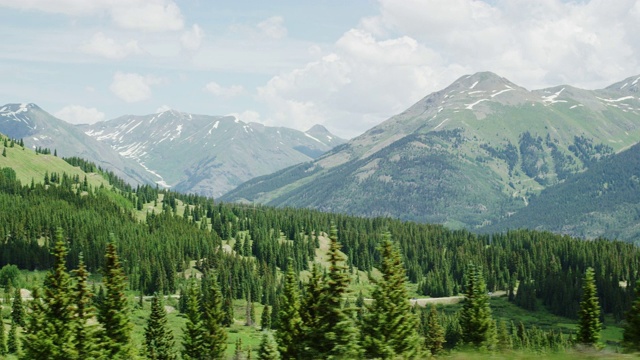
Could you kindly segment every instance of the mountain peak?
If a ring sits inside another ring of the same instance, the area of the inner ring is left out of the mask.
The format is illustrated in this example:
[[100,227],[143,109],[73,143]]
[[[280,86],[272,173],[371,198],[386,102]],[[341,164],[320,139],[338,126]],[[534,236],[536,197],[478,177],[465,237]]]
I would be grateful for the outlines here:
[[326,134],[330,133],[323,125],[319,124],[316,124],[311,127],[311,128],[304,132],[307,133],[326,133]]
[[640,74],[635,76],[629,77],[619,82],[613,84],[607,87],[606,90],[613,91],[623,92],[638,93],[640,92]]
[[505,87],[515,88],[519,88],[521,87],[504,78],[492,72],[486,71],[463,76],[455,81],[449,88],[458,89],[466,89],[470,91],[483,91],[501,89]]

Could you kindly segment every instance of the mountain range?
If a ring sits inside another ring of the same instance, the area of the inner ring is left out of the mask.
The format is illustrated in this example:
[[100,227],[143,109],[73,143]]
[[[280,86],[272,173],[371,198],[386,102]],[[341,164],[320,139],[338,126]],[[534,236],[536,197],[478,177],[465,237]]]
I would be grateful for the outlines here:
[[56,118],[36,105],[32,104],[7,104],[0,107],[0,132],[14,139],[23,139],[26,147],[33,148],[47,148],[63,157],[77,156],[91,161],[105,169],[110,170],[126,181],[133,184],[142,183],[149,183],[154,179],[147,171],[134,161],[122,157],[108,145],[97,141],[89,137],[79,128],[62,120]]
[[598,162],[640,141],[640,99],[638,93],[640,76],[631,77],[604,89],[586,90],[567,85],[530,91],[490,72],[484,72],[462,77],[443,90],[430,94],[406,110],[313,161],[287,168],[270,175],[255,178],[224,195],[220,200],[262,203],[266,205],[308,207],[329,211],[368,216],[388,216],[424,222],[442,223],[452,227],[476,228],[493,224],[527,206],[531,199],[545,189],[564,182]]
[[282,127],[270,127],[255,123],[245,123],[232,116],[219,116],[197,115],[171,110],[144,116],[129,115],[89,125],[72,125],[54,117],[34,104],[9,104],[0,108],[0,132],[17,139],[23,138],[27,146],[55,149],[60,156],[80,156],[116,173],[132,184],[155,183],[183,192],[211,196],[219,196],[245,181],[301,162],[312,160],[345,140],[333,135],[322,126],[317,125],[305,132]]

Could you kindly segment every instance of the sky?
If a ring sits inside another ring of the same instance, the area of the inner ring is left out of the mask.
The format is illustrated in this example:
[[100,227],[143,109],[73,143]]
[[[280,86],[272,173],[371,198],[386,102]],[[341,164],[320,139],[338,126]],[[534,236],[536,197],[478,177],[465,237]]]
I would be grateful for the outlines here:
[[490,70],[529,90],[567,84],[589,89],[602,88],[640,73],[640,0],[485,0],[275,0],[269,1],[167,0],[0,0],[0,31],[3,49],[0,54],[0,103],[31,102],[70,123],[95,123],[128,114],[145,115],[170,109],[197,114],[237,116],[241,121],[306,130],[319,123],[343,138],[355,137],[464,75]]

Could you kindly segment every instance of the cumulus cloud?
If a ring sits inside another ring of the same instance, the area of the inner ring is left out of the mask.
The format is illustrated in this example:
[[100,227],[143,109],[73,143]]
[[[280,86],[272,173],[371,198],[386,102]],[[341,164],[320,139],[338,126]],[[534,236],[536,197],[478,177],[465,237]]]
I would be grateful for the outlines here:
[[228,87],[224,87],[215,82],[211,81],[205,86],[204,90],[216,96],[227,97],[231,97],[239,95],[244,92],[244,88],[240,85],[232,85]]
[[90,16],[108,14],[116,25],[122,28],[149,31],[181,30],[183,26],[183,16],[179,8],[174,1],[169,0],[51,0],[0,0],[0,6],[9,7],[24,10],[33,10],[63,14],[71,16]]
[[131,40],[123,44],[119,43],[115,40],[106,36],[103,32],[95,33],[90,40],[81,47],[81,50],[86,53],[95,55],[111,59],[119,60],[133,54],[138,54],[142,52],[136,40]]
[[184,32],[180,39],[182,47],[186,49],[192,51],[200,49],[201,44],[204,36],[204,32],[202,28],[198,24],[194,24],[190,30]]
[[284,21],[283,17],[279,16],[273,16],[257,24],[257,28],[261,33],[267,37],[275,39],[279,39],[284,38],[287,34],[287,28],[283,25]]
[[319,121],[340,135],[353,136],[404,110],[421,98],[448,85],[462,75],[486,70],[493,71],[525,87],[538,88],[566,83],[588,88],[606,85],[637,73],[640,65],[640,2],[631,0],[613,2],[600,0],[569,2],[558,0],[533,1],[521,0],[496,2],[463,0],[379,0],[379,14],[361,19],[358,26],[345,32],[331,47],[325,47],[316,60],[272,77],[265,85],[258,88],[258,96],[270,110],[264,114],[265,121],[303,129]]
[[145,76],[135,73],[127,73],[117,72],[114,76],[113,80],[110,86],[110,90],[119,98],[129,103],[142,101],[151,98],[151,86],[162,83],[162,79],[154,76]]
[[94,107],[90,108],[78,105],[69,105],[64,107],[58,111],[54,113],[54,116],[72,124],[92,124],[101,121],[105,120],[105,114],[99,111]]
[[228,115],[236,117],[239,120],[246,123],[262,123],[264,122],[260,115],[261,114],[256,111],[252,110],[247,110],[240,113],[231,113]]

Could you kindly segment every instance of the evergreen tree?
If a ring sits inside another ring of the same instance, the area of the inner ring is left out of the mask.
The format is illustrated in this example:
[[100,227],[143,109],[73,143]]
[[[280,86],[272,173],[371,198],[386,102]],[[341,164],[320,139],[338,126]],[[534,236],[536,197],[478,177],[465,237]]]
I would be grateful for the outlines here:
[[6,340],[6,336],[4,322],[1,316],[0,317],[0,358],[7,354]]
[[126,279],[112,238],[107,245],[105,260],[106,259],[103,276],[103,281],[105,290],[104,299],[98,311],[98,321],[102,326],[102,331],[103,343],[108,359],[129,359],[131,356],[131,341],[130,337],[132,326],[129,316],[129,310],[126,296],[124,292],[126,287]]
[[281,356],[278,350],[278,345],[275,340],[271,332],[269,331],[263,331],[262,339],[259,346],[258,355],[258,360],[280,360]]
[[265,305],[261,316],[261,323],[260,323],[262,332],[263,331],[270,330],[271,328],[271,316],[270,309],[269,305]]
[[240,337],[236,338],[235,347],[234,353],[233,360],[244,360],[244,353],[242,347],[242,338]]
[[375,282],[375,286],[372,296],[373,300],[372,304],[367,306],[367,311],[364,317],[362,331],[364,348],[366,357],[386,359],[398,356],[408,358],[416,357],[420,347],[420,338],[418,332],[418,326],[419,320],[413,312],[406,286],[406,276],[399,250],[392,244],[390,233],[385,233],[380,248],[382,260],[380,268],[383,277]]
[[3,147],[2,155],[3,157],[7,157],[6,146],[4,149]]
[[635,299],[626,314],[626,322],[624,325],[623,340],[622,345],[629,351],[633,351],[640,352],[640,280],[638,280],[635,285],[634,294],[635,292]]
[[429,312],[427,316],[426,322],[425,337],[424,342],[426,350],[428,350],[432,356],[439,354],[442,350],[446,341],[445,338],[445,331],[440,322],[437,311],[435,305],[432,305]]
[[224,313],[222,307],[222,296],[215,274],[206,273],[203,279],[203,323],[206,331],[203,338],[204,347],[207,355],[207,359],[222,359],[225,355],[227,335],[223,325]]
[[75,336],[73,340],[74,347],[78,359],[96,359],[101,357],[98,341],[98,331],[96,326],[89,323],[95,315],[95,308],[92,306],[91,293],[87,282],[89,274],[86,267],[81,253],[80,255],[78,269],[74,271],[76,280],[74,296],[74,302],[75,306],[74,313],[74,332]]
[[319,346],[323,340],[324,334],[319,331],[322,317],[320,312],[321,302],[324,291],[324,285],[322,279],[322,271],[319,264],[314,263],[309,280],[305,287],[305,295],[300,313],[303,325],[302,329],[303,335],[301,340],[303,349],[303,358],[313,358],[320,353]]
[[205,351],[204,339],[206,332],[205,328],[200,316],[200,295],[196,284],[193,281],[188,284],[187,292],[187,301],[185,310],[186,318],[186,322],[183,330],[182,347],[183,345],[182,357],[186,360],[198,360],[203,359],[206,354]]
[[513,349],[513,340],[511,335],[510,335],[505,321],[501,320],[497,327],[497,347],[499,351],[505,351]]
[[583,281],[582,294],[582,300],[580,303],[580,309],[578,313],[579,319],[577,338],[578,343],[590,346],[597,346],[600,338],[601,325],[600,320],[600,309],[595,282],[595,276],[593,268],[587,268]]
[[21,359],[25,360],[36,359],[44,359],[48,358],[52,344],[46,336],[44,329],[47,325],[45,321],[45,306],[40,294],[39,288],[34,288],[32,292],[33,299],[28,303],[29,311],[27,312],[26,323],[23,330],[24,334],[24,341]]
[[7,352],[10,354],[20,354],[20,341],[18,337],[17,330],[18,325],[13,322],[12,321],[10,328],[8,336],[7,345]]
[[174,343],[173,334],[168,326],[167,314],[161,297],[156,293],[152,299],[151,304],[151,311],[145,330],[146,358],[156,360],[174,360],[177,358],[174,352]]
[[280,299],[280,305],[278,317],[276,336],[279,352],[284,359],[299,359],[301,355],[300,339],[302,331],[302,321],[300,315],[300,302],[298,290],[298,277],[294,271],[293,265],[293,261],[289,258],[289,264],[285,280],[283,294]]
[[352,317],[348,314],[348,309],[343,309],[343,299],[346,295],[350,281],[349,275],[347,271],[348,267],[343,263],[347,260],[340,251],[341,245],[338,241],[337,228],[332,224],[330,235],[329,261],[330,265],[323,293],[319,302],[318,311],[320,315],[320,332],[323,336],[319,341],[317,358],[333,358],[356,359],[361,357],[362,350],[359,346],[358,341],[359,334]]
[[11,315],[12,321],[13,321],[20,326],[25,326],[25,319],[24,308],[20,288],[16,287],[13,298]]
[[487,293],[486,286],[480,269],[472,264],[469,264],[467,272],[467,281],[465,291],[465,296],[460,315],[460,324],[462,331],[462,340],[466,343],[470,344],[478,348],[482,347],[489,348],[493,347],[491,335],[491,331],[493,326],[493,321],[489,304],[489,297]]
[[26,335],[23,354],[25,359],[41,358],[66,360],[75,358],[76,354],[72,343],[74,314],[72,300],[72,294],[71,279],[66,267],[66,257],[68,252],[61,228],[57,228],[55,236],[55,241],[52,253],[54,257],[54,267],[47,275],[44,282],[44,295],[40,303],[38,296],[34,294],[33,306],[31,315],[32,321],[27,322],[24,330]]

